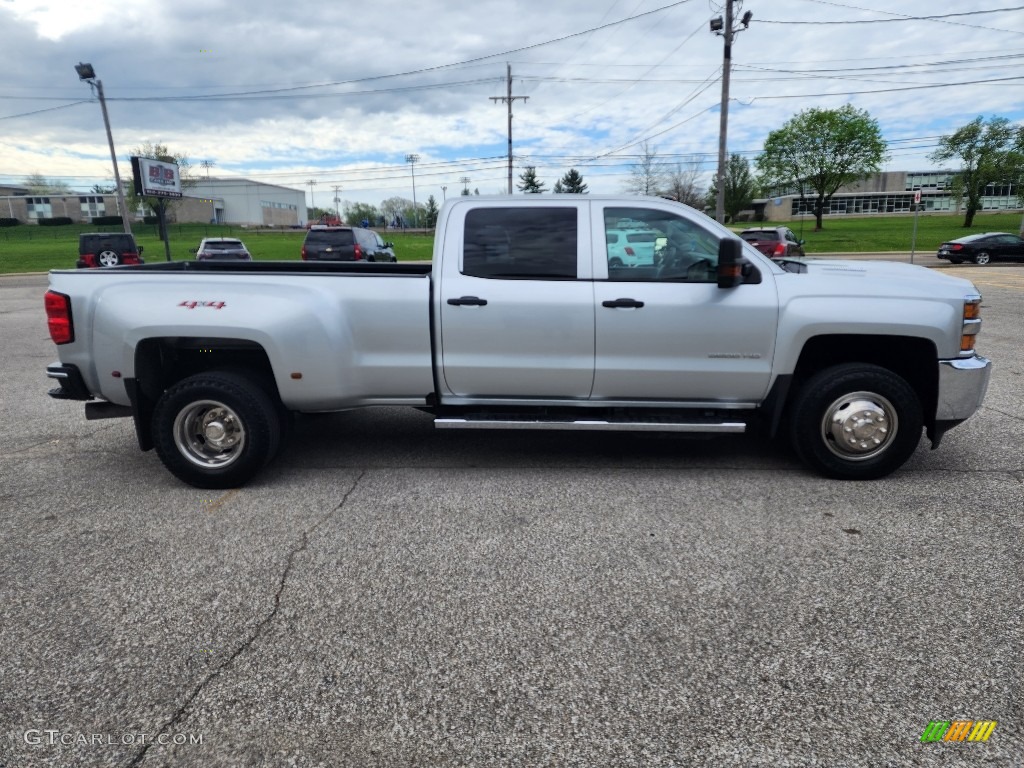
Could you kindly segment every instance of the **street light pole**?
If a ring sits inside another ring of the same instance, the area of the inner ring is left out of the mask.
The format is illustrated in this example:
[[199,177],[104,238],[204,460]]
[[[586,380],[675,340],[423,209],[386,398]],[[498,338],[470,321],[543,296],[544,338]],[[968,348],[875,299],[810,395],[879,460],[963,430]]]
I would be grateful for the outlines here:
[[412,185],[414,209],[413,208],[414,218],[414,228],[418,228],[418,214],[416,198],[415,177],[414,168],[416,163],[421,157],[417,154],[407,154],[405,159],[410,164],[412,175]]
[[111,128],[103,90],[102,82],[96,78],[95,72],[91,64],[81,62],[74,67],[81,81],[86,81],[96,89],[104,121],[113,167],[117,198],[125,233],[132,234],[128,211],[121,182]]

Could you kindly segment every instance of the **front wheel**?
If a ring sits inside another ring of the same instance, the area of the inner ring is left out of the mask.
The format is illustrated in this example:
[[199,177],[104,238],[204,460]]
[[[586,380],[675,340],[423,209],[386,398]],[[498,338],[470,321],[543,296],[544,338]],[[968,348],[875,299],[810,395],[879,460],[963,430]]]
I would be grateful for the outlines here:
[[976,265],[986,265],[990,263],[991,259],[990,254],[983,251],[976,254],[973,260]]
[[886,476],[904,464],[918,447],[923,425],[922,407],[915,391],[903,378],[882,367],[868,364],[844,364],[823,370],[804,383],[793,402],[790,434],[794,449],[806,465],[828,477],[855,480],[875,479]]
[[153,417],[153,432],[156,451],[167,469],[184,482],[196,487],[217,489],[238,487],[253,477],[276,453],[281,437],[279,410],[266,390],[244,375],[230,372],[207,372],[188,377],[167,389],[156,404]]

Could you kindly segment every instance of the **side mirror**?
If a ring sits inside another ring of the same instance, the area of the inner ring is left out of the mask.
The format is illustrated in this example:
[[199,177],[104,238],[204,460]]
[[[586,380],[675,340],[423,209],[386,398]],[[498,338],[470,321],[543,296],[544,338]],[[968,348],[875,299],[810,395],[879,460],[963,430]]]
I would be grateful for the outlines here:
[[748,263],[743,256],[743,250],[742,241],[732,238],[725,238],[719,242],[719,256],[717,268],[717,283],[719,288],[732,288],[741,284],[744,280],[743,268]]
[[141,256],[144,250],[144,246],[140,245],[139,244],[137,253]]
[[802,246],[806,243],[805,239],[798,239],[797,241],[798,245]]
[[394,247],[394,243],[392,242],[385,242],[384,247],[388,248],[392,248]]

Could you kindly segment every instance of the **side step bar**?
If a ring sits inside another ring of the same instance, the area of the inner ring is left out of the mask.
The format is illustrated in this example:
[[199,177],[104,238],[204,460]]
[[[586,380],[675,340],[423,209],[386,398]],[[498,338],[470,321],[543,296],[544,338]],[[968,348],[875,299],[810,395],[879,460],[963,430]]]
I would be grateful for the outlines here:
[[616,421],[587,419],[571,420],[550,420],[503,418],[504,419],[438,417],[434,422],[437,429],[500,429],[545,430],[608,431],[680,432],[691,433],[743,433],[746,429],[746,423],[738,421],[695,420],[691,421]]

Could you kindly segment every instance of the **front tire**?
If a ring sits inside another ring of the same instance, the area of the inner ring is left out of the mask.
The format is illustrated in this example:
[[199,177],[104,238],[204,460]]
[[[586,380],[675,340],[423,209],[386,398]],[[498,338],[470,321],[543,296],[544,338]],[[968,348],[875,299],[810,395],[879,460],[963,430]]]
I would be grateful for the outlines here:
[[973,260],[976,265],[986,265],[990,263],[991,259],[990,254],[983,251],[976,254]]
[[825,476],[839,479],[864,480],[884,477],[903,465],[915,451],[920,441],[923,419],[922,407],[915,391],[903,378],[880,366],[865,364],[843,364],[823,370],[804,383],[793,402],[790,435],[794,449],[806,465]]
[[243,375],[229,372],[207,372],[188,377],[167,389],[156,404],[152,422],[155,448],[166,468],[182,481],[199,488],[221,489],[238,487],[248,481],[274,456],[280,443],[281,429],[279,410],[264,388]]

